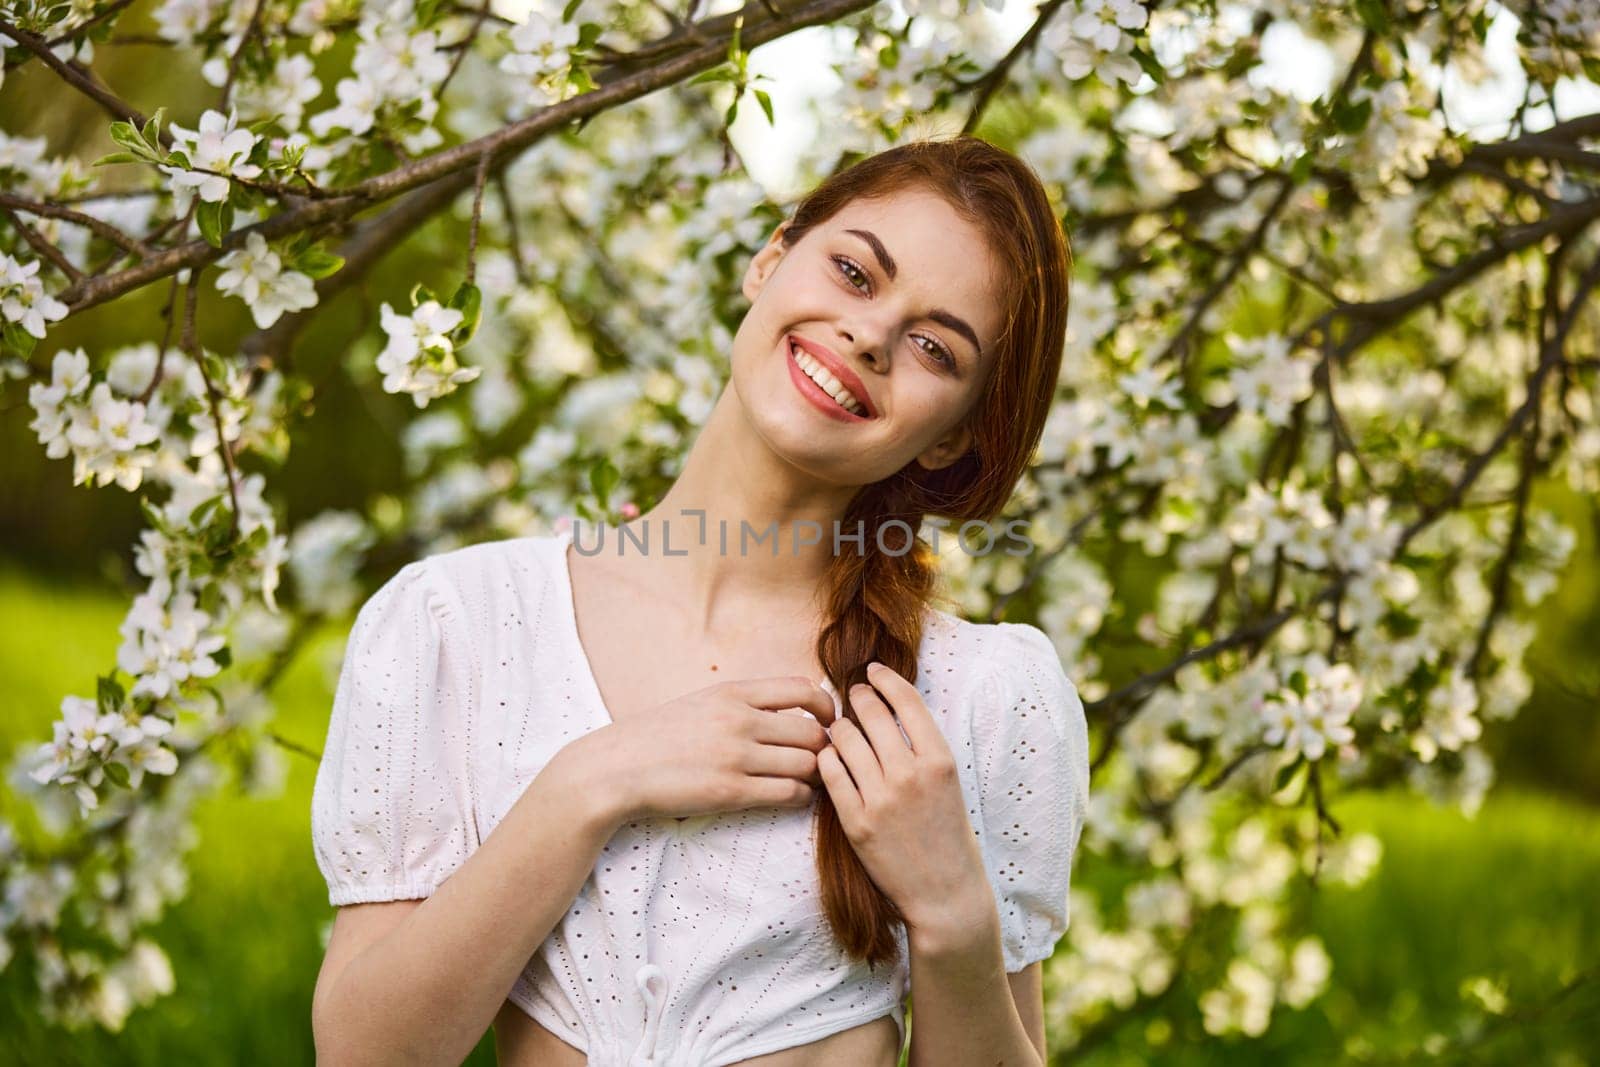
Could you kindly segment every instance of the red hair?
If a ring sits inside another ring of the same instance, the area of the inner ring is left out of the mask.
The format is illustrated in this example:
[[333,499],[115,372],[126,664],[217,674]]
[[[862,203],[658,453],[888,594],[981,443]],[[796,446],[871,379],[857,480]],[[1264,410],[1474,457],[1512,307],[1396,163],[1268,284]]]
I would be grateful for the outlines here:
[[[834,552],[827,574],[827,621],[818,638],[817,656],[842,699],[847,718],[857,720],[848,696],[851,685],[866,681],[865,666],[875,659],[915,682],[924,611],[932,597],[937,574],[931,548],[919,538],[905,551],[906,528],[915,532],[930,513],[959,522],[993,520],[1007,503],[1039,442],[1054,396],[1064,349],[1071,254],[1063,229],[1035,172],[1020,158],[977,137],[963,135],[909,142],[867,157],[826,179],[800,202],[782,236],[785,249],[854,200],[878,198],[910,188],[938,193],[984,234],[1001,270],[997,292],[1009,295],[1003,327],[982,392],[968,417],[974,439],[967,453],[941,470],[927,471],[914,461],[883,480],[861,488],[847,508],[840,534],[865,533],[862,548]],[[818,868],[824,914],[848,956],[873,964],[898,960],[896,925],[905,918],[871,879],[852,848],[826,791],[819,789],[816,815]],[[907,527],[881,529],[897,519]]]

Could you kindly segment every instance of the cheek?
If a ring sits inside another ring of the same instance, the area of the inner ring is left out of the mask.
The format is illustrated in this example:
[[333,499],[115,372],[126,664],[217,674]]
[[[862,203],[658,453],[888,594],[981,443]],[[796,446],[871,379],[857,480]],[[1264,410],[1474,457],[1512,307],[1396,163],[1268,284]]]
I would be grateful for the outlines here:
[[927,380],[910,380],[916,377],[925,379],[930,376],[919,368],[909,368],[914,372],[902,378],[889,399],[896,431],[896,439],[918,450],[939,439],[957,420],[958,405],[963,401],[958,391]]

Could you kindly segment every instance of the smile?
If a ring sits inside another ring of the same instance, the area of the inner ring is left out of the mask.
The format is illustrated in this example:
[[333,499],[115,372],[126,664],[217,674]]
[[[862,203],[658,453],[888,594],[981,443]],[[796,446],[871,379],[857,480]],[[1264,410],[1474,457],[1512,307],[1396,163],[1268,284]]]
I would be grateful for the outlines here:
[[786,343],[788,348],[790,375],[800,392],[823,412],[833,418],[851,422],[867,421],[871,418],[865,405],[818,360],[789,339]]

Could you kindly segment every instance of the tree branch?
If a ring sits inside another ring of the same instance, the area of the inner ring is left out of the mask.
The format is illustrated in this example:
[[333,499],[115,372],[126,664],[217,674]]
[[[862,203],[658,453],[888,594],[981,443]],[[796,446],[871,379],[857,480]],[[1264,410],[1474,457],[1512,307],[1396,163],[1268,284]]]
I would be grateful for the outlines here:
[[36,56],[56,73],[76,89],[93,100],[115,118],[128,121],[139,127],[145,124],[145,117],[95,80],[90,72],[56,57],[45,40],[0,18],[0,33],[10,37]]
[[[136,266],[111,275],[88,279],[60,294],[73,313],[100,304],[176,271],[209,264],[243,243],[252,231],[271,241],[321,224],[346,220],[369,206],[437,182],[449,182],[453,193],[470,184],[478,158],[487,152],[495,163],[532,145],[547,134],[721,64],[725,60],[727,41],[718,39],[637,73],[623,76],[592,91],[551,106],[488,135],[417,160],[343,190],[330,192],[327,198],[298,204],[257,224],[230,232],[219,249],[200,239],[157,254]],[[816,0],[776,20],[756,12],[741,33],[742,46],[752,48],[802,27],[830,22],[871,5],[871,0]]]

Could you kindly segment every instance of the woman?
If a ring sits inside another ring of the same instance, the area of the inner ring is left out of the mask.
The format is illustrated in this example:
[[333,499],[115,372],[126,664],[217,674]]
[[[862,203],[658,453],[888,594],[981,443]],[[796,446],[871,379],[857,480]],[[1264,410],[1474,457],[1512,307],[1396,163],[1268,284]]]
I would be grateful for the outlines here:
[[1087,748],[1081,702],[1044,633],[1027,624],[974,624],[932,607],[933,554],[907,535],[931,515],[959,523],[997,517],[1035,448],[1054,394],[1066,322],[1068,250],[1043,188],[1019,159],[972,137],[900,145],[861,161],[818,186],[752,259],[742,285],[751,306],[733,342],[731,378],[668,494],[637,521],[588,539],[567,532],[476,545],[407,565],[362,607],[350,639],[312,809],[316,854],[338,912],[315,994],[314,1025],[321,1062],[460,1062],[492,1023],[501,1062],[541,1067],[894,1066],[905,1041],[905,993],[916,1014],[911,1061],[933,1065],[1043,1060],[1041,968],[1067,924],[1067,883],[1087,801]]

